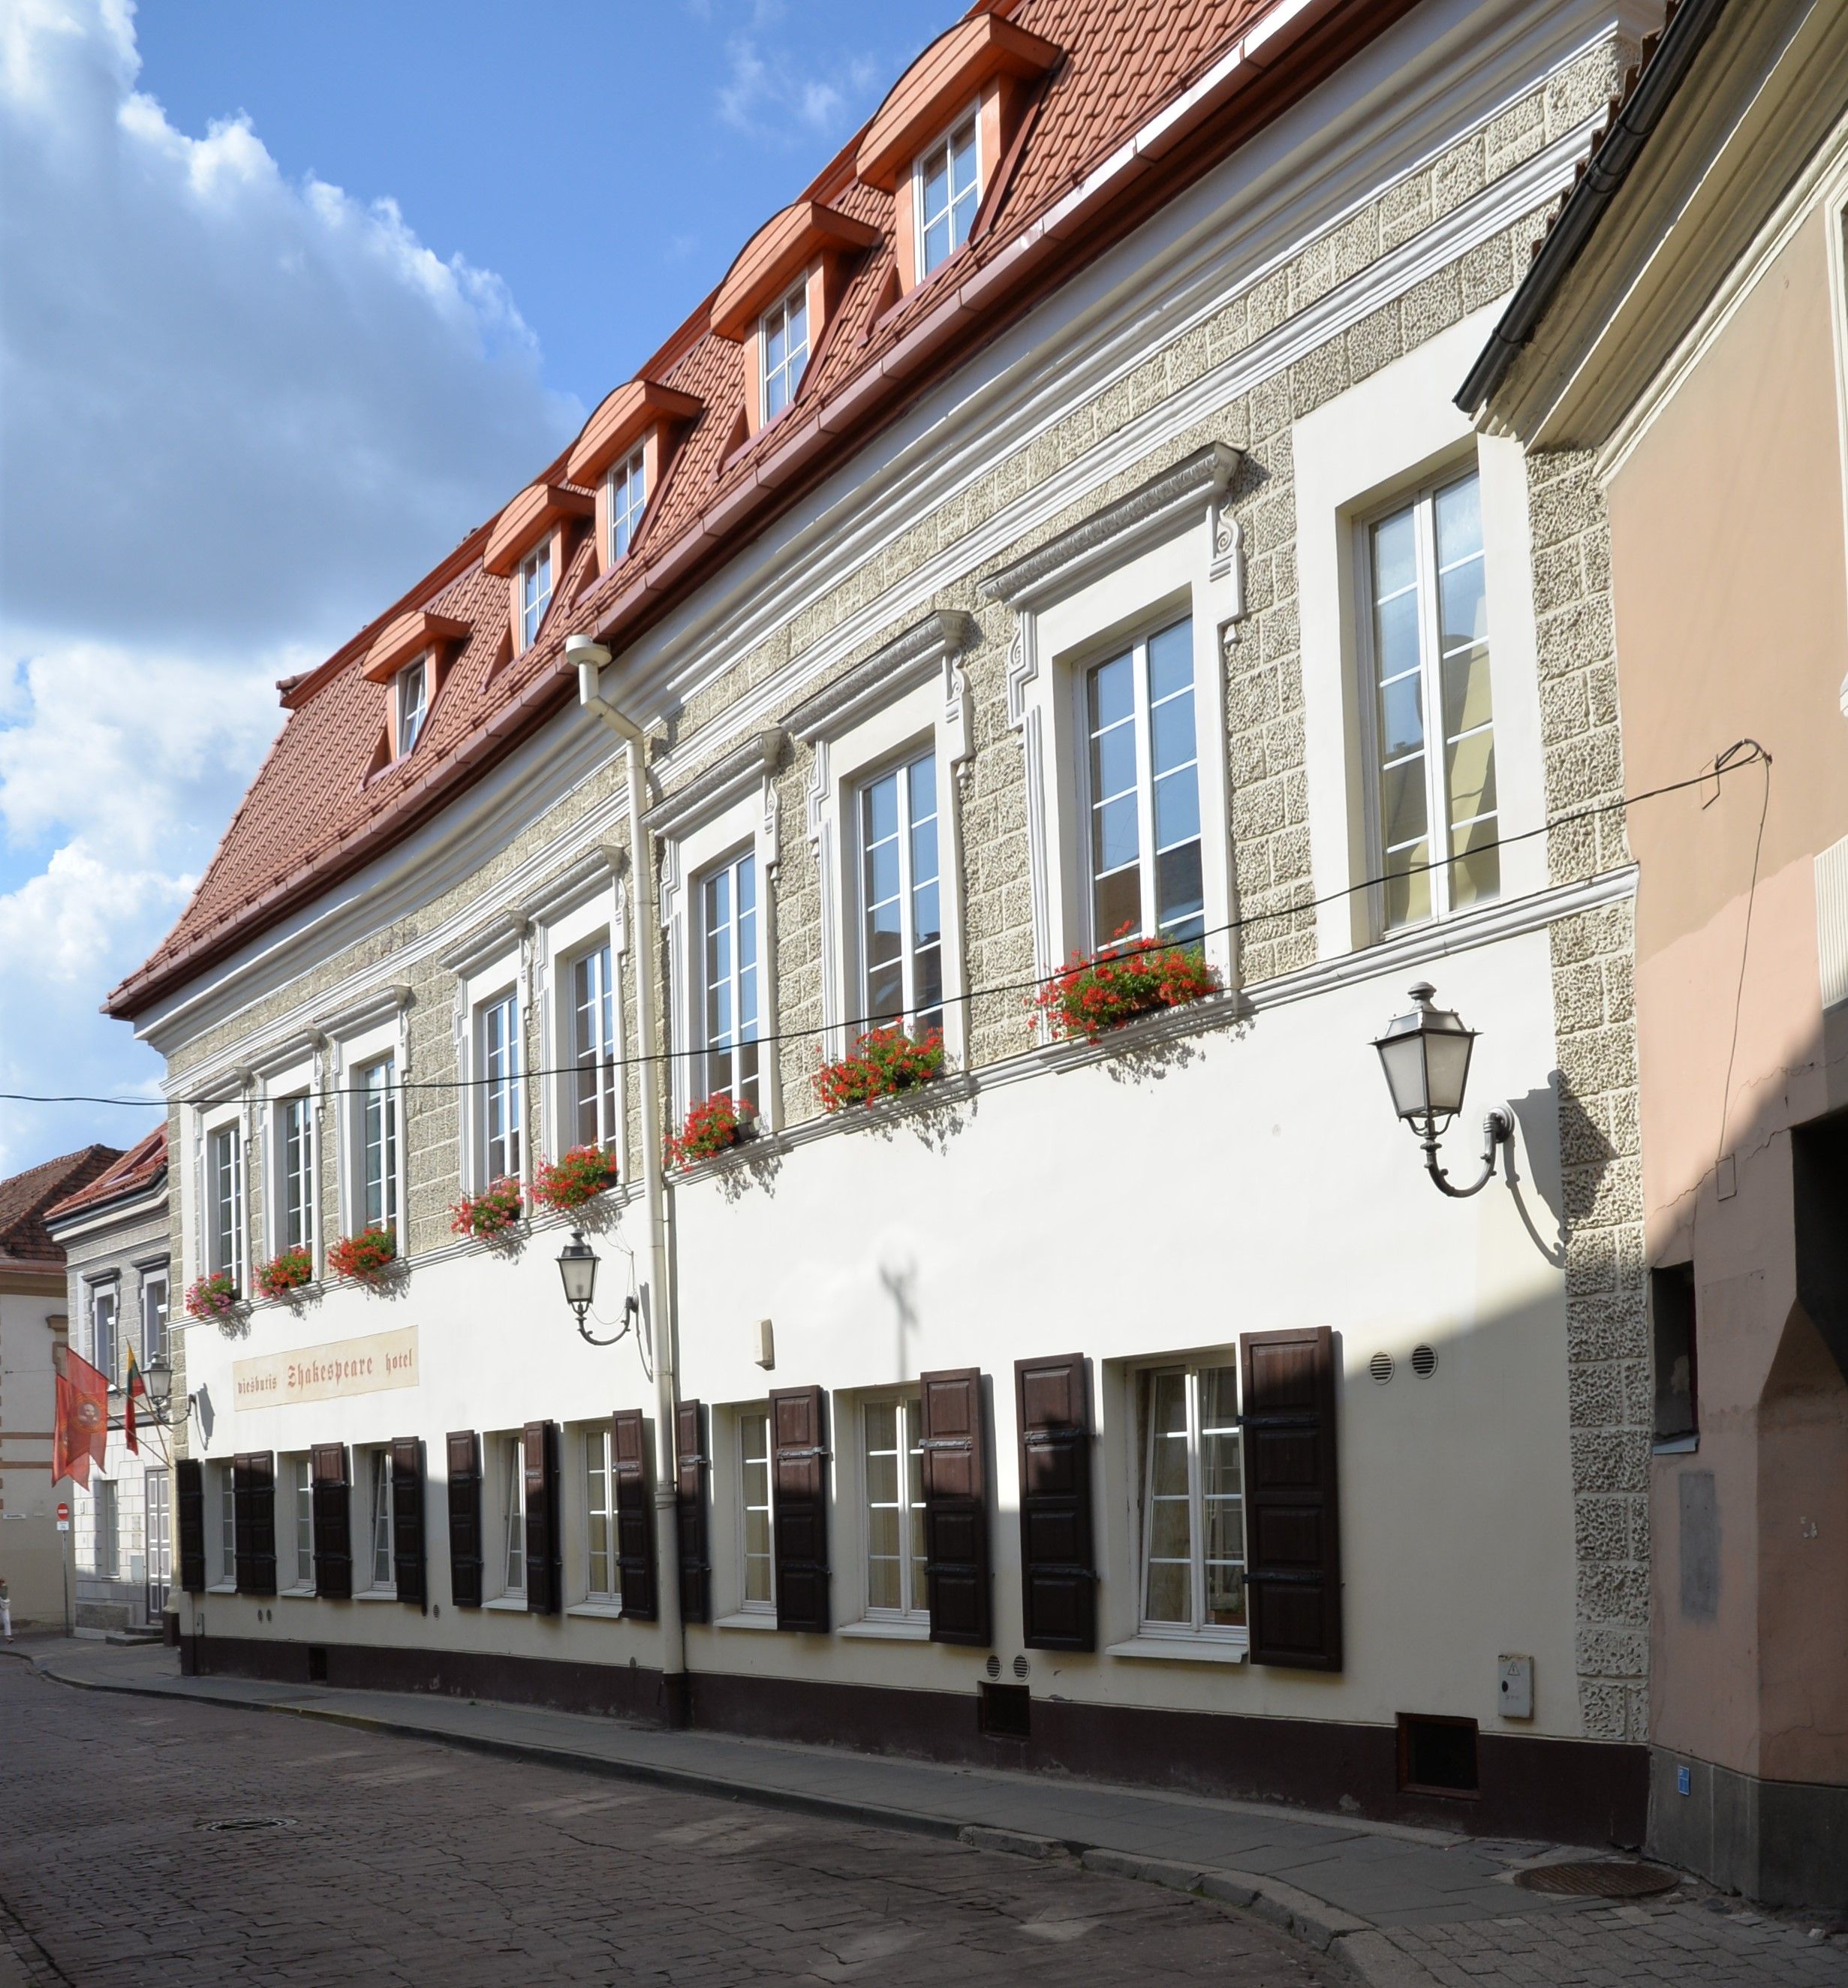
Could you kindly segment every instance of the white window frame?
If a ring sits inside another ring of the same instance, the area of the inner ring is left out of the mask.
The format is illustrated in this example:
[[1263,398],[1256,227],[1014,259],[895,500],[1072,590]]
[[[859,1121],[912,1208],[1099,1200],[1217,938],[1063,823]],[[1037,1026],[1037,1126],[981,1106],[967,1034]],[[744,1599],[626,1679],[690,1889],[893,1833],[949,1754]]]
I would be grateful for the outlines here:
[[[355,1583],[356,1599],[395,1600],[395,1519],[392,1490],[392,1452],[389,1444],[367,1447],[355,1447],[355,1477],[365,1499],[365,1584]],[[380,1526],[383,1531],[386,1578],[379,1579],[378,1564]]]
[[[522,1046],[524,1025],[523,1006],[516,982],[499,989],[472,1006],[471,1025],[475,1079],[470,1087],[475,1133],[474,1186],[478,1191],[503,1178],[523,1182],[529,1171],[525,1134],[525,1061]],[[497,1029],[504,1037],[498,1052],[492,1040]],[[497,1072],[493,1066],[498,1053],[504,1066]]]
[[302,1124],[302,1232],[298,1244],[306,1249],[318,1272],[319,1260],[318,1134],[315,1097],[309,1072],[296,1073],[292,1081],[273,1089],[269,1100],[270,1162],[265,1194],[269,1251],[272,1258],[292,1246],[289,1238],[287,1152],[288,1121],[291,1113],[299,1109]]
[[1376,528],[1407,511],[1412,516],[1420,654],[1418,666],[1422,723],[1427,909],[1388,925],[1386,914],[1386,884],[1377,881],[1368,892],[1370,929],[1377,935],[1448,920],[1461,912],[1501,901],[1503,850],[1497,848],[1498,885],[1495,892],[1461,906],[1455,902],[1449,851],[1454,826],[1449,816],[1441,635],[1438,610],[1439,574],[1435,518],[1437,499],[1470,479],[1475,481],[1483,526],[1482,562],[1485,611],[1492,627],[1485,640],[1492,712],[1488,726],[1495,758],[1496,806],[1471,820],[1493,819],[1498,836],[1505,833],[1500,784],[1499,730],[1495,711],[1496,636],[1488,552],[1488,519],[1480,465],[1466,458],[1362,513],[1355,521],[1355,647],[1361,673],[1358,692],[1367,876],[1383,880],[1388,859],[1382,815],[1384,769],[1378,706],[1379,671],[1373,567]]
[[[286,1533],[281,1511],[277,1515],[278,1547],[287,1538],[286,1561],[290,1577],[285,1582],[279,1577],[279,1591],[284,1594],[311,1597],[315,1592],[312,1454],[306,1452],[285,1452],[279,1456],[279,1502],[286,1511]],[[302,1526],[306,1520],[306,1552],[305,1565],[302,1552]]]
[[[496,1598],[510,1606],[524,1606],[527,1591],[525,1549],[523,1433],[501,1432],[492,1438],[497,1462],[494,1538],[498,1548],[491,1567],[498,1591]],[[512,1560],[512,1543],[517,1538],[521,1575],[517,1586],[509,1581]]]
[[208,1468],[212,1479],[215,1513],[208,1518],[208,1533],[209,1591],[235,1592],[236,1588],[235,1478],[234,1464],[229,1459],[211,1463]]
[[[112,1273],[90,1285],[88,1290],[88,1338],[90,1363],[103,1374],[113,1390],[120,1387],[124,1364],[122,1357],[123,1327],[120,1276]],[[109,1356],[105,1359],[102,1327],[105,1307],[109,1317]]]
[[[813,354],[816,332],[809,271],[806,271],[760,316],[758,326],[758,392],[761,426],[766,428],[789,410],[798,397]],[[785,331],[791,313],[799,303],[802,311],[803,336],[798,360],[786,347],[784,360],[773,367],[769,354],[772,322],[781,318]],[[781,406],[772,411],[772,383],[780,377],[786,397]]]
[[[954,147],[954,140],[968,127],[972,133],[975,169],[969,218],[971,228],[986,188],[981,103],[978,97],[914,160],[910,176],[913,206],[915,282],[923,284],[955,255],[969,239],[967,229],[961,242],[954,242],[942,260],[931,265],[927,256],[926,185],[929,168],[938,156]],[[957,202],[953,196],[948,211],[953,212]]]
[[[732,1517],[736,1543],[736,1613],[741,1616],[775,1618],[776,1611],[774,1434],[769,1402],[748,1404],[735,1409],[731,1415],[735,1500]],[[767,1517],[769,1596],[753,1598],[748,1594],[750,1557],[748,1550],[748,1510],[763,1508]],[[762,1508],[748,1506],[745,1443],[748,1426],[761,1425],[764,1434],[765,1506]]]
[[[552,536],[549,533],[519,562],[515,575],[515,617],[518,636],[518,652],[523,654],[534,645],[543,629],[558,578],[554,569],[554,546]],[[541,567],[545,573],[542,589],[537,584]]]
[[1549,881],[1545,836],[1515,840],[1546,820],[1538,656],[1526,458],[1518,439],[1477,434],[1451,400],[1456,387],[1493,328],[1501,306],[1491,304],[1296,421],[1292,443],[1309,823],[1313,875],[1317,958],[1328,962],[1378,938],[1374,894],[1358,888],[1378,873],[1370,864],[1364,667],[1359,647],[1364,600],[1358,521],[1389,509],[1394,496],[1462,471],[1473,458],[1481,476],[1485,550],[1492,624],[1490,663],[1501,827],[1502,902],[1544,889]]
[[[171,1266],[167,1262],[140,1266],[138,1311],[141,1334],[140,1357],[150,1365],[157,1357],[167,1357],[171,1326]],[[150,1315],[154,1293],[160,1292],[157,1318]]]
[[[1204,1508],[1201,1495],[1198,1374],[1206,1369],[1230,1369],[1236,1393],[1242,1389],[1237,1347],[1171,1356],[1130,1369],[1126,1398],[1130,1442],[1130,1483],[1133,1488],[1134,1611],[1138,1638],[1242,1649],[1248,1646],[1248,1587],[1246,1625],[1209,1625],[1204,1622]],[[1158,1375],[1184,1374],[1188,1421],[1189,1534],[1193,1622],[1185,1625],[1150,1620],[1147,1614],[1149,1557],[1153,1526],[1153,1396]],[[1245,1493],[1243,1432],[1236,1432],[1240,1459],[1242,1568],[1249,1567],[1248,1501]]]
[[432,701],[433,681],[432,655],[427,651],[399,669],[393,680],[394,738],[396,758],[403,759],[413,752],[427,725]]
[[[584,1525],[582,1561],[583,1598],[586,1604],[607,1611],[620,1612],[622,1601],[621,1574],[617,1537],[616,1476],[612,1426],[607,1418],[583,1428],[580,1457]],[[597,1585],[593,1527],[599,1516],[605,1521],[606,1546],[604,1585]],[[594,1501],[593,1469],[602,1478],[601,1509]]]
[[614,1060],[614,1111],[605,1149],[616,1160],[620,1178],[628,1178],[623,966],[628,937],[625,895],[612,870],[605,868],[575,885],[563,908],[546,913],[539,949],[542,976],[541,1053],[549,1076],[539,1084],[541,1149],[553,1160],[580,1142],[577,1136],[576,966],[587,955],[607,945],[610,963],[610,1052]]
[[[1194,657],[1193,687],[1196,803],[1198,808],[1203,886],[1202,921],[1208,928],[1225,922],[1210,916],[1205,881],[1209,829],[1204,805],[1198,637],[1188,615],[1182,610],[1169,615],[1154,614],[1109,643],[1088,644],[1071,666],[1072,734],[1077,751],[1071,775],[1076,790],[1075,856],[1080,902],[1077,908],[1082,949],[1093,952],[1117,941],[1116,931],[1102,929],[1096,914],[1093,819],[1100,797],[1094,791],[1090,687],[1097,671],[1127,656],[1130,662],[1136,760],[1140,927],[1129,938],[1160,937],[1155,922],[1158,863],[1155,840],[1153,717],[1150,652],[1151,642],[1184,623],[1190,628]],[[1182,944],[1202,943],[1189,937]]]
[[1224,641],[1245,611],[1237,525],[1206,490],[1176,514],[1166,536],[1141,551],[1147,536],[1134,525],[1073,556],[1053,573],[1014,593],[1020,642],[1008,685],[1010,718],[1022,734],[1029,769],[1029,859],[1033,899],[1035,974],[1045,977],[1091,942],[1090,825],[1083,801],[1090,738],[1083,725],[1085,671],[1122,650],[1127,641],[1189,617],[1193,634],[1194,703],[1206,959],[1231,985],[1238,955],[1231,932],[1232,881]]
[[[355,1234],[377,1226],[399,1236],[402,1228],[404,1131],[399,1070],[394,1050],[388,1048],[354,1060],[350,1070],[352,1084],[346,1100],[351,1148],[351,1202],[347,1232]],[[374,1143],[368,1123],[369,1110],[374,1096],[381,1099],[384,1117],[380,1128],[381,1167],[378,1174],[380,1211],[375,1218],[369,1205],[373,1176],[369,1159]],[[371,1073],[385,1068],[389,1073],[383,1084],[374,1086]]]
[[[928,1628],[931,1616],[925,1570],[909,1548],[913,1520],[922,1526],[922,1481],[914,1488],[910,1481],[909,1460],[921,1442],[921,1395],[917,1391],[902,1390],[867,1394],[856,1403],[853,1421],[858,1439],[853,1461],[856,1477],[855,1505],[859,1530],[859,1567],[863,1619],[869,1624]],[[898,1472],[900,1601],[897,1608],[874,1604],[872,1597],[873,1510],[869,1463],[869,1411],[883,1407],[896,1408],[900,1463]]]
[[[201,1182],[200,1263],[206,1273],[228,1271],[242,1296],[248,1290],[248,1251],[246,1219],[246,1159],[242,1106],[206,1117],[201,1131]],[[228,1151],[231,1161],[230,1182],[230,1236],[227,1244],[219,1218],[220,1154]]]
[[639,531],[647,507],[646,443],[639,445],[607,472],[608,536],[608,562],[612,566],[627,556]]
[[[698,978],[692,990],[695,1019],[693,1090],[698,1099],[717,1096],[721,1089],[762,1115],[772,1050],[764,1043],[765,975],[761,939],[765,915],[763,879],[754,847],[747,843],[702,869],[692,880],[694,960]],[[710,1000],[717,983],[708,977],[708,903],[720,877],[726,878],[728,956],[730,962],[725,983],[732,1021],[728,1040],[717,1042],[710,1016]],[[752,898],[749,934],[744,934],[741,883],[748,874]],[[728,1057],[732,1064],[730,1082],[721,1085],[716,1060]],[[742,1009],[748,975],[753,1012],[747,1033]],[[748,1077],[742,1069],[746,1049],[755,1050],[755,1067]]]

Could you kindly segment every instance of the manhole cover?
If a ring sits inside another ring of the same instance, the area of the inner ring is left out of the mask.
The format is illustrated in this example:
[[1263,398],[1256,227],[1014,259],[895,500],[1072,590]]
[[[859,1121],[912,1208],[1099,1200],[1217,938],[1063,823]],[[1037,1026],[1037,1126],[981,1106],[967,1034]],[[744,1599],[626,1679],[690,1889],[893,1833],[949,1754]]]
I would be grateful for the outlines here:
[[201,1831],[213,1833],[242,1833],[290,1829],[296,1826],[294,1819],[284,1817],[217,1817],[201,1821],[195,1825]]
[[1679,1882],[1677,1873],[1659,1866],[1607,1861],[1585,1861],[1552,1864],[1526,1869],[1516,1873],[1515,1884],[1531,1891],[1549,1895],[1622,1898],[1643,1897],[1671,1890]]

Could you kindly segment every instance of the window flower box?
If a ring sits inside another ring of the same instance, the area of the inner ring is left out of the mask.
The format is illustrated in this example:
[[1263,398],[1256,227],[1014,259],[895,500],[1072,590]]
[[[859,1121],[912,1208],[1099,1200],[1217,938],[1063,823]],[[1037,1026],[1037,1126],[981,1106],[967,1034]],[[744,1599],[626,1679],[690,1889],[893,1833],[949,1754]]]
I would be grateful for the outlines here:
[[519,1221],[524,1210],[521,1185],[512,1178],[502,1177],[475,1195],[465,1195],[451,1208],[452,1232],[457,1235],[481,1240],[502,1236]]
[[1094,1040],[1150,1013],[1184,1005],[1221,990],[1218,973],[1207,963],[1201,945],[1129,937],[1127,926],[1112,942],[1088,957],[1076,955],[1030,999],[1028,1006],[1044,1019],[1056,1038]]
[[373,1226],[353,1236],[341,1237],[327,1249],[328,1268],[336,1276],[345,1280],[371,1283],[380,1280],[397,1259],[396,1239],[391,1230]]
[[239,1299],[235,1282],[230,1271],[221,1270],[200,1276],[188,1287],[184,1305],[188,1317],[223,1322],[234,1317]]
[[540,1161],[530,1195],[537,1205],[560,1212],[579,1208],[617,1184],[619,1171],[614,1158],[599,1146],[587,1144],[569,1149],[558,1161]]
[[311,1283],[314,1270],[311,1255],[305,1246],[289,1247],[257,1269],[254,1277],[256,1286],[261,1296],[268,1300],[279,1300]]
[[915,1090],[942,1075],[946,1061],[942,1030],[936,1028],[916,1040],[900,1026],[870,1030],[860,1036],[852,1053],[839,1061],[824,1064],[814,1080],[823,1111],[831,1114],[850,1106],[867,1104]]
[[719,1093],[693,1106],[688,1112],[681,1131],[667,1141],[666,1158],[669,1167],[686,1167],[714,1157],[741,1142],[755,1131],[757,1115],[751,1105],[737,1104],[728,1094]]

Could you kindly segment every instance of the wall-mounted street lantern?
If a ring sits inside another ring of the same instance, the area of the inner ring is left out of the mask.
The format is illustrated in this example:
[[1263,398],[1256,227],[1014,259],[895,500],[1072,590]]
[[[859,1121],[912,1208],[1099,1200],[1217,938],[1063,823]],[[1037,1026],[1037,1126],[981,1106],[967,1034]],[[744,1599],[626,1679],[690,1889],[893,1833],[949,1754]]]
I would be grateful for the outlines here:
[[1480,1192],[1495,1172],[1498,1149],[1514,1136],[1513,1114],[1504,1107],[1492,1109],[1485,1118],[1484,1172],[1471,1186],[1452,1185],[1438,1158],[1438,1143],[1443,1131],[1462,1108],[1475,1032],[1467,1027],[1454,1012],[1437,1009],[1433,1004],[1435,989],[1424,981],[1410,989],[1414,1009],[1395,1019],[1375,1043],[1397,1113],[1420,1136],[1427,1172],[1442,1193],[1464,1199]]
[[593,1300],[600,1260],[580,1229],[574,1229],[557,1259],[566,1299],[575,1314],[579,1334],[593,1346],[604,1347],[615,1344],[627,1334],[639,1315],[639,1300],[633,1291],[625,1297],[622,1323],[613,1335],[601,1338],[591,1333],[586,1323]]

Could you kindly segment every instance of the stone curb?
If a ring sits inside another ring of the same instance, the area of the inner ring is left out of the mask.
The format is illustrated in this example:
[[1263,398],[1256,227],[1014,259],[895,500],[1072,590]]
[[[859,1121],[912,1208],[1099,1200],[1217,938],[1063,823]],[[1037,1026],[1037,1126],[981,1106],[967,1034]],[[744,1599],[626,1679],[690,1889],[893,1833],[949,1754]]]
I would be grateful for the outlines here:
[[1049,1861],[1072,1858],[1092,1874],[1154,1884],[1257,1917],[1315,1949],[1338,1959],[1367,1988],[1441,1988],[1435,1978],[1369,1922],[1269,1876],[1174,1861],[875,1804],[726,1780],[685,1770],[601,1757],[532,1742],[468,1733],[310,1705],[258,1701],[160,1683],[114,1682],[66,1675],[25,1652],[8,1652],[27,1658],[42,1675],[73,1689],[183,1701],[247,1712],[279,1714],[689,1793],[715,1799],[953,1841],[972,1849]]

